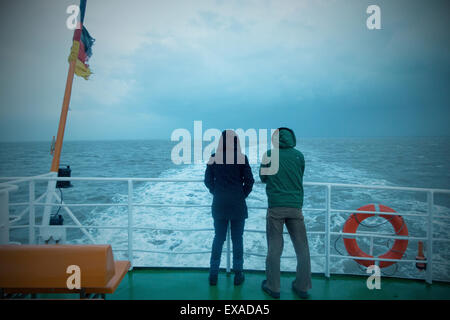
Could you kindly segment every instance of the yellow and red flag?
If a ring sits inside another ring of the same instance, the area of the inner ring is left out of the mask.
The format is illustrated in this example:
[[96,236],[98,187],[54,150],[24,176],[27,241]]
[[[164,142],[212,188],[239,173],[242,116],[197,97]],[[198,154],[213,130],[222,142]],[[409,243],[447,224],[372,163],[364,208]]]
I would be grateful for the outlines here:
[[87,63],[92,54],[92,47],[95,41],[95,39],[91,37],[89,33],[83,24],[86,6],[86,0],[80,0],[80,21],[77,26],[74,32],[73,41],[71,52],[69,56],[69,62],[76,60],[75,74],[82,77],[87,80],[92,73]]

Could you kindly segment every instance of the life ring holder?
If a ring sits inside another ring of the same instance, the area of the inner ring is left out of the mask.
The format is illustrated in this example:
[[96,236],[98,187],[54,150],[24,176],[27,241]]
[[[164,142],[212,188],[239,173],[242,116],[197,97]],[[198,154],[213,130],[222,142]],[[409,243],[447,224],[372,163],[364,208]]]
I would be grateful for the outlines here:
[[[355,233],[361,222],[370,217],[377,215],[389,221],[393,227],[397,236],[408,236],[408,230],[404,219],[399,215],[385,215],[376,213],[372,214],[368,213],[352,213],[344,225],[343,229],[343,233]],[[389,251],[377,257],[379,258],[384,259],[401,259],[406,251],[408,244],[408,240],[404,239],[395,239],[393,246]],[[366,253],[358,246],[356,239],[347,238],[343,237],[344,244],[349,255],[358,257],[373,258],[373,256]],[[395,213],[395,210],[387,206],[380,204],[376,205],[374,204],[368,204],[357,209],[357,211],[365,211],[384,212]],[[368,267],[375,264],[375,260],[361,260],[355,259],[356,262],[363,266]],[[395,261],[379,261],[379,268],[385,268],[395,263]],[[378,205],[379,210],[375,210]]]

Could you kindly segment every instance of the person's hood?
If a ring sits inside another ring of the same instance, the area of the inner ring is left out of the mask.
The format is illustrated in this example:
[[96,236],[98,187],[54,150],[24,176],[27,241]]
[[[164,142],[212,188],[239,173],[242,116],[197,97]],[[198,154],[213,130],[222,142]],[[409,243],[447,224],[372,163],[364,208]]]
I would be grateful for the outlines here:
[[[282,127],[284,128],[278,128],[275,132],[272,138],[272,143],[276,148],[279,144],[279,148],[292,148],[296,146],[296,138],[294,133],[292,129]],[[277,134],[279,137],[279,143],[280,144],[276,143],[275,138]]]

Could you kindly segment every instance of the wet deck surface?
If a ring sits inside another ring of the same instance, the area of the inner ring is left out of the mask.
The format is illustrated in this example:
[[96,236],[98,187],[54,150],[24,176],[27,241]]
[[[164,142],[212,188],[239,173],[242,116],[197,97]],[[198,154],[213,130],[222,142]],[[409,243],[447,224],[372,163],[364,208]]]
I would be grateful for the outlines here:
[[[106,295],[106,300],[144,300],[148,299],[157,300],[212,300],[217,299],[258,300],[273,299],[261,290],[261,283],[265,278],[264,272],[250,271],[245,272],[246,279],[243,285],[237,287],[233,286],[233,275],[228,275],[224,272],[220,273],[217,287],[208,286],[208,270],[176,269],[135,269],[127,274],[114,294]],[[337,299],[350,300],[359,299],[366,300],[389,299],[450,299],[450,284],[439,282],[428,285],[422,280],[412,280],[389,278],[381,278],[381,290],[369,290],[366,285],[367,278],[362,276],[332,275],[329,280],[320,274],[313,275],[312,283],[313,287],[310,292],[310,299],[319,300],[332,300]],[[291,283],[295,275],[291,273],[283,273],[281,279],[281,299],[298,299],[291,289]],[[55,295],[38,295],[38,298],[63,298],[62,295]],[[68,298],[78,298],[78,295],[63,295]]]

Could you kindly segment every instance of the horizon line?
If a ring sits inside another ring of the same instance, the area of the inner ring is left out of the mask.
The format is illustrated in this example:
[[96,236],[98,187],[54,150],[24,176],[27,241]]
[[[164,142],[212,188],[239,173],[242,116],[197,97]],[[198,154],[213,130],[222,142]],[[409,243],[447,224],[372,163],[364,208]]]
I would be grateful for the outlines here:
[[[296,134],[297,140],[306,139],[381,139],[404,138],[450,138],[450,135],[419,135],[415,136],[407,135],[402,135],[394,136],[396,135],[382,136],[337,136],[333,137],[329,136],[310,136],[300,137]],[[175,143],[180,141],[171,141],[170,138],[102,138],[100,139],[65,139],[64,142],[91,142],[114,141],[160,141],[173,142]],[[0,143],[41,143],[39,142],[51,143],[51,139],[47,140],[0,140]]]

